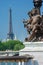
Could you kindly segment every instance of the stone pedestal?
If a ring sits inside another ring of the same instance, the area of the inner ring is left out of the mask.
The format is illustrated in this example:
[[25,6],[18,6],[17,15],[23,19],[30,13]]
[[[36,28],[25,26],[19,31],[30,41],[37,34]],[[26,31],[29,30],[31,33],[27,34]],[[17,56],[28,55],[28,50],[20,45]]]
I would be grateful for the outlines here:
[[19,55],[21,56],[22,55],[29,54],[27,55],[32,55],[34,57],[33,61],[33,65],[35,64],[36,65],[43,65],[43,42],[26,42],[22,43],[25,45],[25,48],[21,50],[20,51]]

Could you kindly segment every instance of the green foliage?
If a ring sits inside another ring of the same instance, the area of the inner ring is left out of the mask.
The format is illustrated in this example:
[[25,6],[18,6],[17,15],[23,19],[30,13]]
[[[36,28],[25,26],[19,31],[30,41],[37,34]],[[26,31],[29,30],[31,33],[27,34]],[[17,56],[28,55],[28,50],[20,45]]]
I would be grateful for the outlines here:
[[15,52],[17,50],[19,50],[24,48],[24,46],[22,42],[18,42],[20,43],[15,44],[14,48]]
[[20,50],[20,49],[24,48],[24,47],[23,43],[18,40],[11,40],[4,42],[0,42],[0,51],[11,50]]
[[2,52],[3,48],[3,45],[0,41],[0,49]]

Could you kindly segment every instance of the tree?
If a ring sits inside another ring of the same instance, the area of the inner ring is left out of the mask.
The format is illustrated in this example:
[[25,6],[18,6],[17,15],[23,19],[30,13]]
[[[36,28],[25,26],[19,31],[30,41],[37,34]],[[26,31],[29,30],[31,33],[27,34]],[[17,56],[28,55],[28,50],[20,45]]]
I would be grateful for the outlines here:
[[23,48],[24,48],[23,42],[22,42],[18,40],[8,40],[10,41],[2,42],[0,43],[0,47],[1,49],[0,50],[4,50],[2,51],[9,50],[19,50]]
[[3,49],[3,45],[1,41],[0,42],[0,51],[4,50]]
[[19,43],[20,44],[16,44],[14,47],[15,52],[17,50],[23,49],[24,47],[24,45]]
[[24,47],[23,42],[19,41],[16,41],[16,43],[14,47],[15,52],[17,50],[23,49],[25,46]]

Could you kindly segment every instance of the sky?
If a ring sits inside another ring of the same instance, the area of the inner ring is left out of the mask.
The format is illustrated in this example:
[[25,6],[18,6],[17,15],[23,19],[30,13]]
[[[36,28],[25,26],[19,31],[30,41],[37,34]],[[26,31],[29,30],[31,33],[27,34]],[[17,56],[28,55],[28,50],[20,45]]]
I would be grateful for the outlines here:
[[[24,28],[23,19],[27,20],[29,17],[27,14],[33,7],[33,3],[31,2],[34,0],[0,0],[0,39],[3,40],[7,38],[7,34],[9,30],[9,25],[8,27],[9,23],[9,10],[11,7],[12,11],[12,17],[13,31],[14,35],[16,35],[17,39],[23,41],[24,41],[24,40],[28,35],[26,28]],[[43,7],[42,6],[41,11],[43,11]]]

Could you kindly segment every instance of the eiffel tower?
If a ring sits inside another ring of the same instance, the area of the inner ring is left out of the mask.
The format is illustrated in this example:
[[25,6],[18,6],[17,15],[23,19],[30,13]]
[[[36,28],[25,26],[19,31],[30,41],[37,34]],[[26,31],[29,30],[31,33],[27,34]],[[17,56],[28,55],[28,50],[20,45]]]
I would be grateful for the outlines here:
[[14,38],[13,30],[12,23],[12,11],[10,7],[9,14],[10,12],[9,16],[10,20],[9,18],[9,31],[7,35],[7,39],[9,39],[13,40]]

